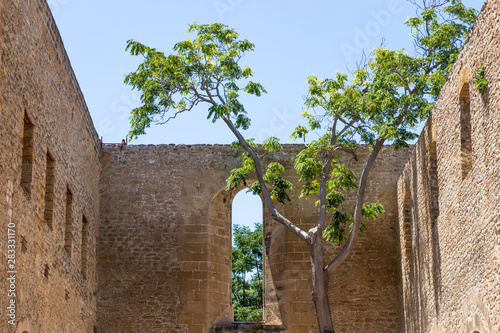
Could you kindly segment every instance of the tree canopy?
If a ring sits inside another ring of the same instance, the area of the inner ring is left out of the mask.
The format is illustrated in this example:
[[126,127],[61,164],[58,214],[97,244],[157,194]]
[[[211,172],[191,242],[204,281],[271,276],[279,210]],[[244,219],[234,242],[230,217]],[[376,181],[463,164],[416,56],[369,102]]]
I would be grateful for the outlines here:
[[[255,194],[262,195],[272,219],[282,224],[308,245],[311,252],[313,295],[320,332],[333,332],[328,296],[327,275],[342,263],[352,251],[360,230],[364,230],[361,217],[374,219],[385,210],[379,203],[364,203],[369,173],[385,144],[392,144],[395,149],[407,146],[409,142],[417,137],[415,130],[418,124],[427,119],[446,79],[475,20],[477,12],[457,0],[410,0],[417,8],[417,15],[406,20],[414,41],[414,52],[379,47],[363,61],[351,75],[336,72],[332,78],[323,79],[312,76],[307,79],[309,87],[305,101],[306,111],[302,114],[307,125],[298,125],[290,136],[294,139],[314,138],[295,157],[295,169],[300,177],[300,184],[293,184],[283,176],[284,166],[268,154],[283,149],[277,137],[270,137],[258,147],[253,139],[246,139],[242,132],[250,127],[250,118],[239,98],[242,92],[257,96],[267,92],[261,84],[250,80],[253,75],[252,69],[240,63],[245,53],[254,50],[254,45],[223,24],[192,24],[189,29],[197,37],[179,42],[173,48],[174,52],[168,56],[137,41],[128,40],[127,48],[133,56],[143,55],[144,60],[135,71],[126,76],[125,82],[141,92],[142,106],[131,111],[130,139],[143,134],[152,123],[165,123],[200,104],[207,105],[207,118],[214,122],[223,121],[238,140],[232,144],[235,149],[242,150],[240,167],[232,170],[227,182],[228,189],[246,186]],[[292,199],[289,192],[298,185],[301,198],[313,198],[317,204],[319,213],[317,223],[304,231],[276,209],[276,204],[284,204]],[[357,149],[360,144],[368,145],[370,154],[360,175],[355,175],[349,167],[350,159],[358,160]],[[324,266],[323,250],[324,239],[343,244],[342,250]],[[355,196],[354,204],[346,204],[345,195]],[[271,159],[261,159],[265,152]],[[249,178],[258,180],[247,184]]]

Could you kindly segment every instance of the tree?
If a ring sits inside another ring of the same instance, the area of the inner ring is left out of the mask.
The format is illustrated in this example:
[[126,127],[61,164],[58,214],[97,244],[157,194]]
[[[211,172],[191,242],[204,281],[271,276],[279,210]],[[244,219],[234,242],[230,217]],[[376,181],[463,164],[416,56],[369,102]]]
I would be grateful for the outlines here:
[[[316,198],[319,212],[317,224],[306,231],[301,229],[276,209],[276,205],[288,202],[292,183],[281,176],[284,166],[274,161],[264,165],[254,140],[244,138],[242,131],[250,127],[250,120],[244,107],[238,100],[241,91],[257,96],[267,92],[261,84],[249,80],[253,74],[252,68],[239,65],[244,53],[254,49],[254,45],[246,40],[240,40],[237,33],[223,24],[191,25],[188,32],[196,32],[196,39],[178,42],[173,48],[176,53],[168,56],[137,41],[129,40],[127,48],[133,56],[141,55],[145,58],[136,71],[127,75],[125,82],[141,92],[142,106],[131,111],[130,139],[143,134],[152,123],[164,123],[204,102],[208,107],[208,120],[224,122],[236,137],[233,147],[243,151],[240,158],[242,166],[233,170],[227,181],[227,189],[246,185],[253,194],[262,195],[272,219],[284,225],[309,247],[311,256],[312,292],[320,332],[333,332],[328,291],[328,275],[345,260],[352,251],[360,229],[363,230],[362,217],[375,219],[385,209],[378,203],[364,203],[367,180],[371,169],[384,144],[391,143],[397,150],[418,136],[412,130],[429,116],[433,104],[475,20],[476,12],[456,0],[424,0],[420,2],[412,1],[417,7],[417,15],[407,20],[407,26],[411,28],[415,46],[414,54],[410,55],[403,50],[390,50],[384,47],[379,48],[350,76],[338,73],[331,79],[308,78],[309,89],[305,104],[309,110],[303,113],[307,126],[298,125],[290,137],[296,139],[305,138],[309,132],[321,133],[318,138],[310,141],[305,149],[298,153],[295,160],[295,168],[301,176],[301,198]],[[356,149],[360,143],[368,145],[372,150],[359,179],[343,162],[345,154],[357,158]],[[323,251],[326,240],[343,244],[342,250],[324,266]],[[263,142],[262,149],[270,153],[282,149],[278,139],[272,136]],[[353,212],[343,204],[345,195],[354,191],[356,198]],[[257,178],[256,182],[247,184],[250,175]]]
[[262,308],[263,304],[262,283],[262,260],[263,256],[262,233],[262,223],[255,223],[255,230],[252,232],[248,226],[233,225],[233,239],[234,245],[232,251],[232,283],[233,307],[236,321],[258,321],[262,320]]

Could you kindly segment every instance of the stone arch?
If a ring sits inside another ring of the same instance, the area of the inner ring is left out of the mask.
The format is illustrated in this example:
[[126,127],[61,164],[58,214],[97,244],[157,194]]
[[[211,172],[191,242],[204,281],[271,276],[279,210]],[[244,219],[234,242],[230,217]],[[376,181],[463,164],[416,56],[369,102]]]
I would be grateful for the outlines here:
[[232,323],[234,316],[231,301],[231,211],[232,201],[237,192],[235,191],[227,191],[223,187],[214,196],[210,202],[207,215],[208,221],[207,232],[209,236],[208,241],[207,274],[208,272],[207,285],[208,297],[217,300],[212,304],[209,303],[207,310],[209,318],[209,325],[228,325]]
[[460,78],[458,88],[459,105],[458,106],[459,111],[460,143],[460,150],[461,169],[462,181],[466,178],[472,168],[472,139],[471,116],[471,103],[469,83],[470,70],[469,66],[464,66],[460,71]]
[[429,179],[430,201],[430,211],[431,225],[435,226],[436,223],[439,216],[439,191],[438,168],[437,145],[437,135],[436,130],[431,117],[430,128],[429,161]]
[[477,332],[482,333],[492,333],[491,328],[489,313],[488,307],[484,304],[482,296],[478,290],[474,289],[469,294],[464,304],[463,313],[464,316],[463,321],[464,328],[462,331],[469,333],[473,333]]
[[458,89],[458,95],[459,99],[461,99],[468,98],[469,94],[469,81],[470,67],[467,65],[462,65],[462,69],[461,67],[459,74]]
[[[209,298],[208,310],[210,319],[209,326],[226,326],[232,323],[234,316],[231,299],[231,271],[232,245],[231,241],[232,229],[232,205],[234,197],[247,187],[241,187],[236,190],[227,191],[223,187],[216,193],[210,202],[208,212],[208,225],[207,232],[215,236],[209,238],[208,251],[208,294],[214,294],[216,299],[220,301],[214,305]],[[279,269],[273,263],[272,257],[278,255],[279,251],[273,241],[271,235],[276,232],[274,227],[276,223],[271,221],[271,217],[262,199],[263,215],[263,233],[264,237],[263,244],[263,270],[264,320],[267,325],[282,325],[282,305],[278,300],[282,298],[277,296],[278,289],[274,285],[274,276],[279,273]],[[249,184],[256,180],[248,180]]]

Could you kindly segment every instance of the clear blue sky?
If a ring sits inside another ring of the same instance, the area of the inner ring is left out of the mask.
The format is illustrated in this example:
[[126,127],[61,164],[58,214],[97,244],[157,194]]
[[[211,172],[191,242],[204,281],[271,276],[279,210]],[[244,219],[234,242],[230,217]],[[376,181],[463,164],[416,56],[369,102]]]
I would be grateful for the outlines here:
[[[153,0],[48,0],[99,135],[104,137],[104,142],[120,142],[126,135],[129,129],[128,116],[131,109],[139,105],[139,95],[123,83],[124,75],[136,69],[141,59],[124,52],[127,39],[135,39],[169,54],[175,42],[188,38],[188,24],[221,22],[235,29],[240,35],[256,45],[256,49],[244,58],[244,63],[253,68],[256,74],[254,80],[263,84],[268,93],[262,97],[245,97],[243,101],[252,121],[252,126],[245,134],[247,138],[254,137],[258,142],[271,135],[278,137],[284,142],[290,142],[288,136],[300,119],[299,115],[303,110],[303,98],[307,92],[306,78],[311,75],[330,78],[335,71],[346,72],[346,66],[354,67],[363,50],[368,52],[379,46],[384,37],[389,48],[406,48],[410,54],[413,50],[409,30],[403,25],[406,18],[414,15],[415,7],[405,0],[371,0],[341,1],[311,0],[307,1],[279,0],[267,1],[233,0],[193,0],[189,1]],[[200,107],[166,125],[152,127],[146,135],[133,142],[137,144],[182,143],[229,143],[235,140],[223,124],[212,124],[206,117],[206,108]],[[464,0],[464,4],[480,9],[484,0]],[[251,225],[255,220],[255,216],[247,216]]]
[[[285,1],[215,0],[193,1],[151,0],[48,0],[54,15],[70,59],[93,118],[96,129],[106,142],[120,142],[129,130],[128,117],[130,110],[138,105],[138,94],[123,84],[124,75],[136,69],[141,59],[125,53],[126,40],[133,38],[169,54],[175,43],[188,37],[187,24],[221,22],[227,24],[256,45],[255,51],[247,54],[244,60],[256,73],[254,80],[262,83],[269,93],[261,98],[249,96],[243,99],[254,123],[245,135],[259,140],[272,134],[286,141],[292,129],[300,120],[299,115],[303,108],[303,97],[307,92],[306,78],[310,75],[330,78],[335,71],[346,72],[347,63],[353,68],[362,48],[368,52],[381,44],[382,38],[386,39],[388,47],[412,49],[409,31],[404,25],[406,18],[414,14],[415,8],[406,0],[310,1]],[[152,127],[146,136],[140,138],[133,143],[228,143],[233,141],[232,133],[221,124],[214,125],[206,119],[206,108],[201,107],[167,125]],[[483,0],[466,0],[465,4],[480,8]]]
[[246,190],[242,190],[237,194],[233,200],[232,211],[232,221],[233,225],[237,224],[249,226],[253,231],[255,222],[262,223],[263,221],[263,203],[260,197],[246,192]]

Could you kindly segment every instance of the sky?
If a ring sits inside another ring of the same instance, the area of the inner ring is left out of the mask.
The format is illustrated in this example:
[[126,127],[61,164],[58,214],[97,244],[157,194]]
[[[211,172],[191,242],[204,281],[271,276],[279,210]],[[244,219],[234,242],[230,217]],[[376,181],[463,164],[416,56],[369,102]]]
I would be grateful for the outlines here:
[[[354,68],[363,51],[369,53],[384,41],[390,49],[405,49],[411,54],[413,50],[410,31],[404,24],[407,17],[414,16],[416,7],[406,0],[310,0],[306,1],[290,0],[203,0],[48,0],[69,57],[98,133],[105,143],[122,142],[130,128],[128,117],[131,110],[140,105],[139,94],[123,83],[125,75],[135,70],[141,61],[140,57],[133,57],[125,51],[127,40],[134,39],[169,54],[176,42],[195,37],[186,32],[190,24],[223,23],[236,30],[241,37],[255,44],[255,50],[246,54],[242,63],[252,67],[255,73],[253,80],[261,83],[269,93],[261,97],[245,96],[241,99],[252,120],[252,126],[244,134],[246,138],[254,138],[259,142],[270,136],[278,137],[283,142],[291,142],[289,136],[295,126],[302,121],[299,114],[304,111],[304,97],[307,93],[306,77],[313,75],[323,78],[332,77],[336,71],[346,73]],[[178,143],[191,144],[230,143],[235,139],[223,123],[213,124],[207,117],[207,106],[201,106],[164,125],[151,127],[146,134],[131,142],[135,144],[160,144]],[[252,225],[259,214],[244,213],[241,219]],[[466,5],[480,9],[484,0],[463,0]]]

